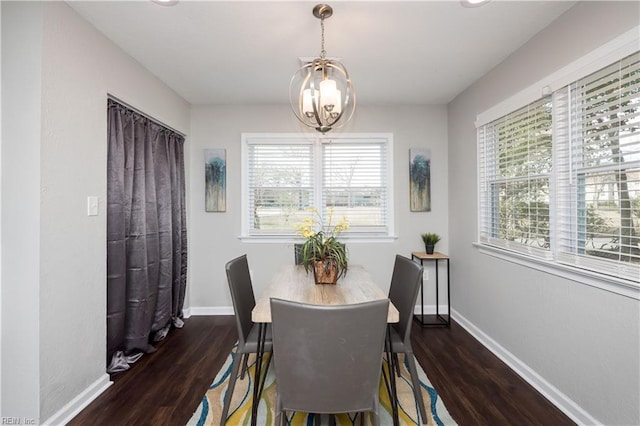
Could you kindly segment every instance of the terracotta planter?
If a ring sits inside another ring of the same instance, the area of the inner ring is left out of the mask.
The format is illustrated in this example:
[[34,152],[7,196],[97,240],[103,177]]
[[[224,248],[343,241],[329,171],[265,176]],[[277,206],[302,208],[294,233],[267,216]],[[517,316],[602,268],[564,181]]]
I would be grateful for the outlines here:
[[338,276],[338,270],[336,262],[332,260],[326,261],[319,260],[321,261],[314,261],[314,269],[313,267],[315,283],[318,284],[336,284]]

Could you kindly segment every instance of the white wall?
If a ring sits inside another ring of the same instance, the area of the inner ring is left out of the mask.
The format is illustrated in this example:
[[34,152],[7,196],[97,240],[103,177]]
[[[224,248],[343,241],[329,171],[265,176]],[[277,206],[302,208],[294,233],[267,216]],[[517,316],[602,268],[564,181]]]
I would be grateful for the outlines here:
[[[107,92],[186,134],[189,129],[189,108],[187,103],[83,20],[63,2],[3,4],[3,96],[8,85],[21,96],[3,97],[3,123],[11,111],[19,122],[3,131],[2,243],[3,255],[2,416],[26,416],[58,424],[94,392],[99,392],[108,380],[105,370],[106,354],[106,230]],[[16,63],[16,74],[6,74],[7,54],[5,47],[33,56],[33,61]],[[87,217],[86,200],[89,195],[99,196],[99,216]],[[15,22],[10,12],[25,17],[23,22]],[[20,281],[11,279],[12,272],[19,275]],[[12,335],[23,336],[17,344]],[[6,133],[23,137],[5,138]]]
[[2,362],[0,374],[2,378],[2,417],[13,416],[38,420],[39,406],[39,304],[39,275],[40,216],[39,185],[40,181],[41,85],[40,79],[42,44],[42,5],[37,3],[19,4],[2,2],[2,9],[2,178],[2,328]]
[[474,122],[478,114],[536,82],[640,23],[640,11],[638,2],[581,2],[558,19],[514,54],[450,103],[448,111],[449,132],[450,244],[452,258],[452,290],[453,308],[468,324],[522,363],[523,371],[542,382],[543,387],[579,422],[590,424],[596,422],[609,425],[640,424],[640,329],[640,303],[636,300],[501,260],[481,253],[471,245],[477,239],[476,152],[476,136]]
[[[2,250],[0,244],[0,413],[2,413],[2,379],[1,375],[2,357],[2,285]],[[0,101],[0,188],[2,187],[2,135],[2,106]],[[2,241],[2,198],[0,195],[0,241]],[[2,36],[1,38],[2,30],[2,7],[0,7],[0,59],[2,52],[1,44]],[[0,100],[2,100],[2,89],[0,83]],[[2,78],[2,70],[0,65],[0,82]]]
[[[278,106],[229,106],[193,107],[191,114],[191,185],[190,276],[190,303],[193,313],[217,312],[215,308],[231,307],[231,302],[224,269],[225,263],[234,257],[246,253],[252,270],[256,295],[260,293],[280,264],[293,262],[293,244],[242,243],[238,238],[240,233],[241,147],[241,132],[298,132],[302,130],[288,105]],[[424,251],[424,246],[420,238],[421,233],[431,231],[440,233],[443,237],[437,249],[446,253],[448,249],[447,123],[445,106],[401,106],[390,108],[379,108],[359,106],[355,117],[342,132],[390,132],[394,134],[394,158],[396,241],[389,243],[365,244],[349,243],[350,262],[365,265],[382,288],[388,290],[395,253],[410,256],[411,251]],[[227,213],[205,213],[204,208],[204,161],[203,152],[204,148],[225,148],[227,157]],[[413,147],[430,148],[432,157],[432,212],[409,212],[409,149]],[[427,299],[425,304],[434,304],[434,300]]]

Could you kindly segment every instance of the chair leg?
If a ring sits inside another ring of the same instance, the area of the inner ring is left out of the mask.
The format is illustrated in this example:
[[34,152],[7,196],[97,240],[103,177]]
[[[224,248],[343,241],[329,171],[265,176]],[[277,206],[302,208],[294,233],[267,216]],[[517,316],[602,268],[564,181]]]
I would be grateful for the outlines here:
[[414,396],[418,403],[420,411],[423,425],[427,423],[427,417],[420,384],[418,377],[415,361],[415,358],[412,353],[405,353],[405,357],[408,361],[414,394]]
[[285,422],[284,420],[286,417],[286,413],[283,413],[281,402],[279,397],[276,397],[276,405],[275,410],[276,408],[275,419],[275,425],[278,426],[285,426]]
[[401,377],[400,364],[398,354],[397,352],[394,352],[392,355],[394,358],[396,370],[397,377]]
[[243,380],[244,380],[244,376],[245,374],[248,370],[248,365],[249,353],[247,353],[243,355],[243,362],[242,367],[240,371],[240,379]]
[[373,422],[374,426],[380,426],[380,416],[379,414],[380,406],[378,398],[377,397],[374,401],[373,420]]
[[226,424],[229,408],[235,385],[237,378],[238,370],[241,363],[242,354],[236,354],[233,361],[231,374],[229,378],[229,384],[225,394],[223,409],[220,422],[220,425],[223,426]]

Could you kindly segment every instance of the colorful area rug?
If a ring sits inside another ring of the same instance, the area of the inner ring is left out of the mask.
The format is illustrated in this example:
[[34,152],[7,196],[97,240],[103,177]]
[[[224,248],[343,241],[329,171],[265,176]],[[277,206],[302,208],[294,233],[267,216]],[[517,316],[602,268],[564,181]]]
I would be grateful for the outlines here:
[[[234,348],[204,396],[199,406],[187,425],[192,426],[219,425],[224,396],[227,388],[233,359],[236,355]],[[253,378],[255,371],[255,357],[250,359],[250,370],[243,380],[237,379],[226,425],[250,425],[252,401]],[[401,425],[418,425],[419,410],[414,398],[408,367],[403,355],[400,355],[401,369],[401,378],[396,377],[399,400],[399,419]],[[428,419],[421,423],[432,426],[456,425],[435,390],[418,363],[417,368]],[[258,409],[258,425],[275,425],[275,412],[276,386],[274,368],[270,365]],[[392,425],[391,404],[383,379],[381,377],[380,390],[380,415],[381,425]],[[314,424],[314,414],[295,413],[289,424],[303,426]],[[360,419],[354,419],[345,414],[336,415],[336,425],[341,426],[352,426],[360,423]],[[388,373],[388,366],[385,359],[383,367]],[[364,424],[370,425],[368,415]]]

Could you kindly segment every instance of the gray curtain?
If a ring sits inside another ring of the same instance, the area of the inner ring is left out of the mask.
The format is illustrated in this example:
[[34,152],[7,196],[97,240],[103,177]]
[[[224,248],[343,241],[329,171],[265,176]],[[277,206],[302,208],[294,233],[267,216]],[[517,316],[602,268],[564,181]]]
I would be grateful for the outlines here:
[[142,353],[148,353],[154,350],[151,342],[163,339],[171,325],[182,327],[182,313],[186,284],[187,258],[187,242],[184,169],[184,137],[154,122],[142,115],[110,99],[108,103],[107,259],[107,361],[111,372],[127,369],[128,365],[113,366],[116,359],[128,358],[128,363],[137,360]]

